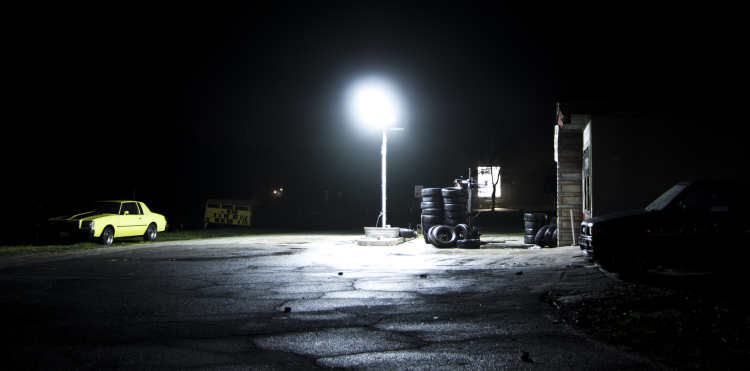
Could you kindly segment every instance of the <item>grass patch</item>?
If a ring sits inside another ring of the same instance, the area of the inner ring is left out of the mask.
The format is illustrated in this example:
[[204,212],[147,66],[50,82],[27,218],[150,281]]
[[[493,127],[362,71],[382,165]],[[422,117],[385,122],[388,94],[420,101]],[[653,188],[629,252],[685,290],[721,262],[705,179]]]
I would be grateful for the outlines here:
[[[104,248],[112,248],[130,246],[141,244],[150,244],[139,237],[131,237],[129,238],[121,238],[115,239],[111,246],[107,247],[93,240],[79,241],[72,241],[64,243],[55,243],[35,245],[0,246],[0,259],[10,258],[16,256],[42,254],[55,254],[76,251],[90,250]],[[157,242],[197,240],[217,238],[240,237],[249,236],[289,234],[278,230],[251,228],[215,228],[217,229],[176,230],[158,233]]]

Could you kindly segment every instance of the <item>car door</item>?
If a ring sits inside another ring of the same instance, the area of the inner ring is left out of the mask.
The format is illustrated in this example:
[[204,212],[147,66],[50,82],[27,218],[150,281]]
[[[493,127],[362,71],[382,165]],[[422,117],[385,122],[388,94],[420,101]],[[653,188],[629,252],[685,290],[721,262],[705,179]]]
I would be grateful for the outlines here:
[[701,184],[693,187],[668,211],[670,217],[664,220],[662,228],[662,235],[670,248],[672,257],[681,263],[701,263],[711,259],[715,253],[712,248],[717,245],[722,245],[722,240],[728,232],[726,228],[729,217],[727,191],[719,187],[706,186]]
[[143,216],[140,211],[135,202],[123,202],[118,219],[119,222],[118,229],[116,236],[119,237],[141,235],[145,233],[145,227],[143,219],[142,221]]

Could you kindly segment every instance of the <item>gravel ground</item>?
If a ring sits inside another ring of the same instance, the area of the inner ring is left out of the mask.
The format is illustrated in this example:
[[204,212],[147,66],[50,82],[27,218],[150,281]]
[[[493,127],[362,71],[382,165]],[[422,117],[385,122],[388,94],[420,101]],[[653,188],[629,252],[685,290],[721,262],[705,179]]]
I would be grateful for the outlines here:
[[639,354],[678,370],[747,370],[747,358],[750,353],[750,300],[745,292],[745,278],[738,274],[684,274],[672,272],[655,272],[634,281],[619,280],[604,291],[592,293],[554,291],[539,298],[556,308],[561,320],[574,325],[589,336]]

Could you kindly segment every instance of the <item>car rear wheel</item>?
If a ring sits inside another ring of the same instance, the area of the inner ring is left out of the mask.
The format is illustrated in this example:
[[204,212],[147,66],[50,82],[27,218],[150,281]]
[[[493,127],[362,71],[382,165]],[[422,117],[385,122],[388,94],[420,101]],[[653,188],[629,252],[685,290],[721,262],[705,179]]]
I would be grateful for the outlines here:
[[144,241],[151,242],[152,242],[156,241],[157,237],[157,228],[155,224],[151,223],[143,236]]
[[103,230],[101,235],[100,237],[100,241],[103,245],[108,246],[112,244],[114,236],[114,232],[113,228],[108,226]]

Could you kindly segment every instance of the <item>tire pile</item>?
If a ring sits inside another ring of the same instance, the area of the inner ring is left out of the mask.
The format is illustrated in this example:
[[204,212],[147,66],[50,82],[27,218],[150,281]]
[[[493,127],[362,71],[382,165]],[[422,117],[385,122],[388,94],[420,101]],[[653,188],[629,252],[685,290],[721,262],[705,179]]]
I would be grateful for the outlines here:
[[479,248],[480,243],[478,233],[471,231],[468,224],[469,217],[466,190],[459,187],[451,187],[447,188],[422,188],[422,201],[421,205],[422,215],[422,228],[425,242],[441,248],[458,246],[460,248]]
[[557,233],[557,225],[556,218],[551,218],[550,224],[546,226],[546,214],[542,213],[524,213],[524,219],[525,225],[524,244],[534,244],[543,247],[556,247],[558,238]]

